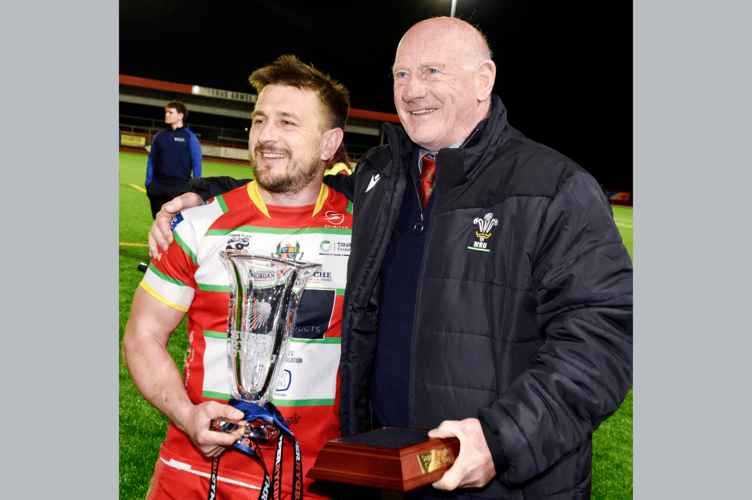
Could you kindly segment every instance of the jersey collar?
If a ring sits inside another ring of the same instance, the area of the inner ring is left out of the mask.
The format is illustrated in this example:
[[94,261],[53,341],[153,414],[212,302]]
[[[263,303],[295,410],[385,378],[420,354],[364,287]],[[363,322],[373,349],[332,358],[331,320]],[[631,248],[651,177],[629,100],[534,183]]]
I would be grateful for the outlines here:
[[[267,206],[262,197],[258,188],[258,184],[255,180],[248,183],[247,187],[248,195],[253,203],[266,217],[271,219]],[[326,184],[322,183],[320,190],[312,215],[312,218],[321,211],[328,196],[329,190]]]

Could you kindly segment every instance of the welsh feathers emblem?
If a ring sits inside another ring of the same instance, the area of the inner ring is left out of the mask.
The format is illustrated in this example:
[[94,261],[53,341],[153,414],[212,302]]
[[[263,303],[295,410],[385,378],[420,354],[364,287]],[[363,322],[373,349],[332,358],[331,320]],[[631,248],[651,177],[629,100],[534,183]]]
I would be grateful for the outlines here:
[[493,213],[486,213],[482,218],[478,217],[473,220],[473,224],[478,226],[479,230],[475,230],[475,236],[479,239],[472,241],[472,245],[467,247],[469,249],[484,252],[489,252],[488,244],[488,240],[491,236],[491,229],[498,225],[498,220],[493,217]]
[[476,231],[476,236],[482,241],[488,239],[491,235],[490,231],[494,226],[498,225],[498,220],[494,218],[492,213],[486,213],[483,219],[479,218],[474,219],[473,223],[478,225],[481,231]]

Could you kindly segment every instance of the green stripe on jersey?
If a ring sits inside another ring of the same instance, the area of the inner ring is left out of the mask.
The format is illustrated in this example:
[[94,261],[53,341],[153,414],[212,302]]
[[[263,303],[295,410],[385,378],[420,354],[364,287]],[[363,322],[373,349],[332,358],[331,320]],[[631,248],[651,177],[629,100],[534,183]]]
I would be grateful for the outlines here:
[[[230,285],[215,285],[198,283],[198,289],[202,291],[212,292],[229,293],[230,291]],[[344,296],[345,292],[345,289],[337,288],[338,289],[324,288],[309,288],[314,290],[334,290],[337,296]]]
[[218,195],[216,198],[217,203],[218,203],[223,214],[228,212],[228,208],[225,201],[224,200],[222,195]]
[[232,397],[230,396],[232,395],[223,393],[210,391],[204,391],[202,395],[203,397],[217,399],[227,401]]
[[162,279],[178,286],[187,286],[186,284],[172,277],[165,274],[158,269],[151,263],[150,263],[148,267],[154,273]]
[[204,291],[213,292],[217,292],[230,293],[230,285],[216,285],[204,284],[198,283],[198,289]]
[[176,231],[173,234],[176,241],[181,248],[191,259],[194,264],[197,264],[197,257],[195,254],[184,241]]
[[287,407],[310,406],[330,406],[334,404],[334,399],[321,399],[299,400],[280,400],[272,399],[273,404],[278,407]]
[[302,228],[298,229],[284,228],[276,228],[252,226],[245,225],[230,229],[211,229],[206,232],[206,236],[224,236],[232,232],[240,231],[245,232],[271,234],[300,235],[298,234],[330,234],[349,235],[353,232],[349,229],[325,228]]
[[[316,406],[330,406],[334,404],[334,399],[321,399],[299,400],[280,400],[272,399],[273,404],[278,407]],[[203,391],[203,397],[227,401],[231,398],[231,395],[212,391]]]
[[302,339],[293,337],[291,340],[294,343],[317,344],[341,344],[341,337],[336,337],[320,339]]
[[222,339],[227,339],[227,332],[205,331],[204,332],[204,337]]

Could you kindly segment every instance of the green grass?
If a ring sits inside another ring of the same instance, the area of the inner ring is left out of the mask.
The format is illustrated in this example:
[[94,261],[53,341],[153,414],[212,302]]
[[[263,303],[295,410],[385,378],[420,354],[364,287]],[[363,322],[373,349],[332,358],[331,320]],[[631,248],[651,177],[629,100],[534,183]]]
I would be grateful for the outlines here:
[[613,206],[614,219],[621,235],[623,242],[631,258],[634,259],[633,252],[633,207],[617,206]]
[[[633,498],[633,392],[631,389],[622,405],[612,416],[602,423],[593,436],[592,487],[591,499],[596,500],[620,500]],[[633,207],[613,206],[614,218],[625,246],[633,261]]]
[[[120,421],[119,478],[120,500],[139,500],[145,498],[155,462],[167,428],[167,419],[140,396],[117,352],[120,362],[119,413]],[[144,192],[131,185],[143,188],[147,155],[121,152],[119,174],[120,299],[120,342],[128,317],[132,296],[143,275],[137,268],[139,262],[148,262],[147,237],[152,221],[148,200]],[[602,424],[593,437],[594,444],[592,500],[619,500],[632,498],[632,456],[632,390],[620,409]],[[202,166],[204,176],[229,176],[237,178],[251,178],[251,172],[248,166],[206,162]],[[626,247],[632,257],[632,207],[614,207],[614,217]],[[167,349],[181,370],[188,345],[185,320],[172,336]]]
[[[120,500],[135,500],[145,498],[161,444],[165,438],[168,420],[142,397],[131,380],[126,368],[120,358],[119,415],[120,419],[119,478]],[[148,262],[147,235],[152,223],[150,207],[146,193],[133,185],[143,188],[147,159],[147,155],[121,152],[119,174],[119,230],[120,252],[119,260],[120,302],[119,335],[122,343],[124,328],[128,318],[132,297],[144,274],[136,268],[140,262]],[[246,166],[203,161],[202,166],[204,176],[231,176],[239,178],[251,178],[250,168]],[[185,319],[169,341],[168,350],[182,373],[183,360],[188,347]]]

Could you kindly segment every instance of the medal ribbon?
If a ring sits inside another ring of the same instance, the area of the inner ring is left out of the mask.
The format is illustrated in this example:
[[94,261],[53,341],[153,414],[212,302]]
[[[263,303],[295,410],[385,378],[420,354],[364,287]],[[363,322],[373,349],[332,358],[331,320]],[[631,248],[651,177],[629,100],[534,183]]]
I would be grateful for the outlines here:
[[[266,466],[257,444],[250,438],[244,437],[233,444],[233,448],[237,449],[260,463],[264,470],[264,479],[259,496],[259,500],[270,500],[269,491],[273,484],[272,500],[279,500],[281,496],[281,484],[283,451],[285,436],[291,441],[294,447],[295,455],[294,471],[292,486],[292,500],[302,500],[302,462],[299,444],[277,408],[270,402],[262,407],[242,400],[230,399],[229,404],[243,412],[245,421],[251,421],[259,419],[275,425],[281,432],[277,444],[273,474],[271,482]],[[216,500],[216,486],[219,457],[214,457],[212,467],[208,500]]]

